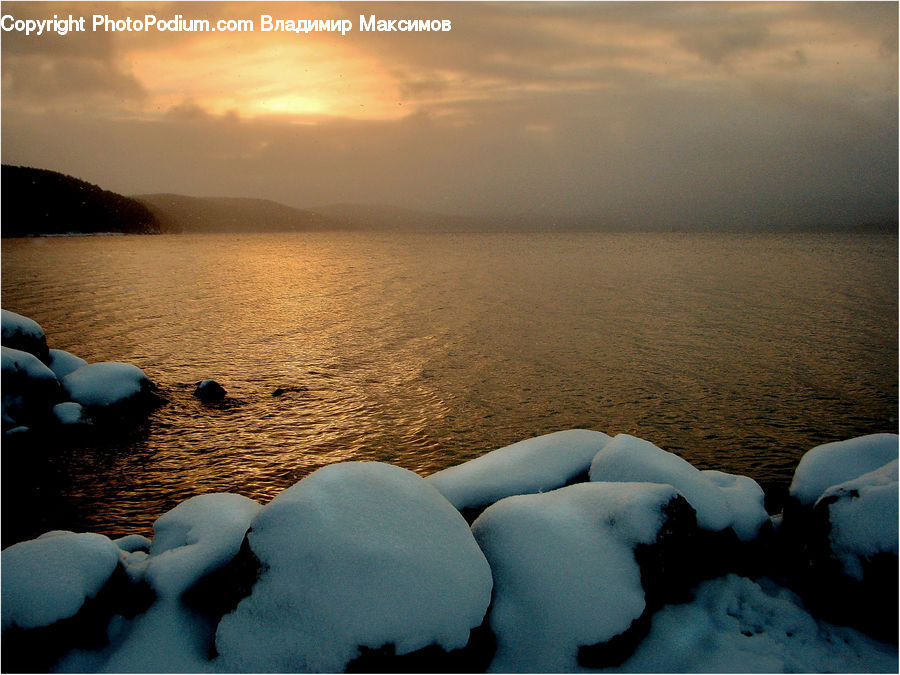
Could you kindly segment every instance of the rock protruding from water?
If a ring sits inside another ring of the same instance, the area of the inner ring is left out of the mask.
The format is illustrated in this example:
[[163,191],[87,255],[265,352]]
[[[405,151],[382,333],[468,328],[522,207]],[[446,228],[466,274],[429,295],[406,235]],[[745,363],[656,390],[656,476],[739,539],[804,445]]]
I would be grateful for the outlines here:
[[2,336],[0,345],[33,354],[45,364],[49,364],[49,351],[44,331],[38,323],[29,318],[7,310],[0,310],[0,332]]
[[206,379],[197,383],[193,395],[198,398],[205,401],[221,401],[227,395],[227,391],[217,382],[211,379]]

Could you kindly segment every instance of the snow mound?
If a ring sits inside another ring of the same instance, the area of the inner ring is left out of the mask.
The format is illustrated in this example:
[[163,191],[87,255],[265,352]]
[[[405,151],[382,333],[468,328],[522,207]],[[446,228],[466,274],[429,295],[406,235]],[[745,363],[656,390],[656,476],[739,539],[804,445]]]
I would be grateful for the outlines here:
[[89,423],[84,414],[83,407],[79,404],[71,401],[57,404],[53,407],[52,412],[59,423],[63,425],[75,425]]
[[64,377],[61,383],[71,399],[85,407],[104,407],[126,402],[148,392],[151,386],[151,382],[140,368],[131,364],[116,362],[101,362],[84,366]]
[[896,434],[880,433],[825,444],[812,448],[802,457],[797,467],[788,493],[803,506],[812,506],[828,488],[858,477],[883,466],[887,463],[898,458],[898,446],[900,439]]
[[764,493],[757,483],[748,477],[731,475],[716,471],[701,471],[677,455],[665,451],[647,441],[624,434],[618,434],[598,453],[591,465],[589,478],[593,481],[626,481],[659,483],[671,485],[682,494],[696,511],[698,527],[715,532],[731,527],[742,541],[752,540],[768,517],[764,507]]
[[16,313],[6,310],[0,310],[0,342],[5,346],[30,353],[42,360],[47,360],[48,352],[45,333],[39,324],[31,319]]
[[247,539],[263,570],[250,595],[219,623],[215,643],[226,670],[293,672],[341,672],[358,654],[358,646],[376,648],[392,643],[399,655],[435,644],[449,650],[465,647],[472,629],[481,623],[490,601],[492,583],[490,569],[462,516],[435,489],[414,473],[392,465],[370,462],[351,462],[325,466],[278,495],[253,521]]
[[53,532],[36,539],[18,543],[3,550],[0,560],[2,567],[2,626],[4,631],[14,625],[24,629],[46,626],[75,615],[87,599],[96,596],[115,570],[119,562],[119,549],[109,538],[98,534],[77,534],[69,532]]
[[230,561],[238,551],[252,519],[263,507],[256,502],[239,494],[218,493],[195,496],[181,503],[155,521],[149,557],[144,560],[144,576],[161,598],[177,597],[202,577]]
[[3,346],[0,350],[0,364],[4,378],[12,376],[35,380],[42,380],[51,381],[57,379],[53,372],[33,354],[20,350]]
[[842,564],[845,572],[860,581],[864,578],[862,560],[870,559],[880,553],[898,554],[898,523],[900,519],[900,509],[898,505],[898,460],[895,459],[882,467],[854,479],[828,488],[816,504],[828,504],[831,528],[829,537],[832,551]]
[[458,509],[482,507],[512,495],[542,492],[561,487],[573,478],[587,471],[593,458],[612,438],[599,431],[573,429],[548,434],[524,440],[496,450],[464,463],[435,473],[426,479]]
[[48,366],[54,373],[58,379],[61,379],[70,373],[86,365],[87,361],[68,352],[57,349],[50,349]]
[[497,652],[490,670],[500,672],[570,672],[577,667],[578,647],[604,642],[627,630],[646,608],[640,570],[633,553],[636,545],[654,543],[666,517],[661,509],[678,495],[672,486],[644,483],[583,483],[546,493],[508,497],[487,508],[472,525],[473,534],[490,562],[495,584],[490,624],[497,638]]
[[834,626],[813,618],[793,593],[764,579],[759,582],[732,575],[701,583],[695,591],[695,599],[690,603],[665,607],[653,616],[650,632],[630,659],[615,670],[621,672],[657,673],[842,672],[898,672],[897,647],[876,641],[850,628]]

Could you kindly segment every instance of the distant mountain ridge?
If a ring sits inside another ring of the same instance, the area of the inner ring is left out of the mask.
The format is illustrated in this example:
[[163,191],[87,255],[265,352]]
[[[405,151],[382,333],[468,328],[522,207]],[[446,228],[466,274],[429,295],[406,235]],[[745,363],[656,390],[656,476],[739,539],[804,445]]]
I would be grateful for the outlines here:
[[271,200],[247,198],[232,198],[228,197],[206,198],[164,193],[137,195],[133,198],[146,206],[157,219],[163,232],[178,233],[253,232],[260,231],[274,232],[317,231],[351,229],[348,224],[337,219],[308,210],[298,209]]
[[147,234],[160,232],[159,224],[153,215],[145,206],[134,200],[73,177],[55,171],[3,164],[0,168],[0,188],[2,192],[2,207],[0,211],[0,233],[4,237],[17,237],[56,234],[80,234],[104,232]]

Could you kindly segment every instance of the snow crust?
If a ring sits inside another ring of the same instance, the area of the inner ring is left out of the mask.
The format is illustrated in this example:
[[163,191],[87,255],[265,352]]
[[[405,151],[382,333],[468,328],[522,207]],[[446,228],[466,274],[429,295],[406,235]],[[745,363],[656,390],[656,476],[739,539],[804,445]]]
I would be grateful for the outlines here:
[[590,480],[595,481],[626,481],[659,483],[671,485],[696,509],[698,526],[704,530],[719,531],[731,527],[741,540],[752,540],[768,517],[764,507],[764,492],[757,483],[748,477],[732,475],[717,471],[701,471],[677,455],[664,451],[648,441],[625,434],[618,434],[595,457],[590,468]]
[[573,485],[547,493],[508,497],[487,508],[476,520],[471,529],[491,565],[495,585],[490,624],[497,638],[497,652],[490,669],[495,672],[570,672],[577,668],[577,648],[608,640],[628,629],[646,608],[639,567],[633,555],[636,544],[653,544],[665,519],[661,508],[677,496],[672,486],[646,483],[595,483]]
[[829,505],[830,541],[832,550],[841,562],[846,573],[859,580],[863,579],[862,559],[869,559],[880,553],[888,552],[898,555],[898,523],[900,519],[900,509],[898,505],[898,460],[894,459],[882,467],[851,480],[829,488],[823,494],[819,501],[836,498],[835,502]]
[[86,407],[99,407],[108,406],[123,402],[141,393],[151,382],[139,367],[130,364],[119,362],[100,362],[86,365],[70,373],[62,379],[62,385],[72,400]]
[[50,360],[48,365],[58,379],[61,379],[70,373],[86,365],[87,361],[66,351],[57,349],[49,349]]
[[510,495],[542,492],[563,486],[571,479],[588,470],[592,459],[611,439],[607,434],[593,430],[573,429],[548,434],[524,440],[496,450],[464,463],[432,474],[426,479],[445,496],[457,509],[482,507]]
[[53,532],[36,539],[18,543],[3,550],[0,562],[2,569],[2,626],[4,631],[14,625],[24,628],[34,628],[48,625],[75,615],[87,599],[96,596],[112,574],[119,562],[119,549],[111,540],[100,534],[78,534],[70,532]]
[[653,616],[650,633],[641,643],[631,658],[613,670],[617,672],[660,673],[689,673],[870,672],[898,672],[897,647],[876,641],[850,628],[836,626],[817,620],[806,611],[800,599],[790,591],[764,579],[757,582],[733,574],[701,583],[695,591],[695,599],[689,603],[664,607]]
[[897,434],[882,433],[869,435],[820,445],[808,451],[801,459],[797,467],[788,493],[802,505],[812,506],[828,488],[858,477],[883,466],[887,463],[898,458],[898,447],[900,439]]
[[215,642],[224,668],[247,672],[340,672],[358,653],[358,646],[378,647],[391,643],[401,655],[435,643],[449,650],[466,646],[470,630],[481,623],[489,603],[492,585],[490,569],[462,516],[424,479],[402,468],[374,462],[350,462],[323,467],[278,495],[253,521],[247,539],[265,570],[248,597],[220,621]]

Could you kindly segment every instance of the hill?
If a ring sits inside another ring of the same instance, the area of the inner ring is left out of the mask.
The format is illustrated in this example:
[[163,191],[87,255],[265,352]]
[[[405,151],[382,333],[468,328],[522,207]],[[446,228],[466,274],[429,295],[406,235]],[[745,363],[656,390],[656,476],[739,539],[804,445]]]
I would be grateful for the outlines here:
[[146,234],[159,232],[159,224],[151,212],[143,205],[134,200],[73,177],[55,171],[3,164],[0,168],[0,188],[2,192],[2,207],[0,213],[2,237],[17,237],[50,234],[113,232]]
[[163,232],[180,233],[254,232],[265,231],[272,232],[317,231],[343,229],[352,229],[348,224],[338,219],[313,211],[294,208],[270,200],[246,198],[205,198],[171,194],[146,194],[133,197],[151,211],[158,221]]

